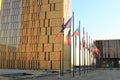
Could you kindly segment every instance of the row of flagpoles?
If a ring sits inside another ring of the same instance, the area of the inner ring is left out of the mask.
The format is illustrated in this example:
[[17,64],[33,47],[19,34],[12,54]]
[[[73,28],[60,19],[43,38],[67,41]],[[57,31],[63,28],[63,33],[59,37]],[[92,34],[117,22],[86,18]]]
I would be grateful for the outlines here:
[[[63,25],[61,31],[57,33],[55,38],[57,38],[62,31],[63,33],[66,28],[70,29],[68,30],[66,38],[68,46],[71,46],[72,62],[71,61],[73,70],[72,73],[73,71],[73,77],[75,76],[75,72],[76,66],[80,67],[79,68],[79,75],[81,75],[81,69],[83,69],[84,74],[89,71],[87,70],[90,69],[90,65],[91,67],[94,62],[93,61],[91,65],[90,63],[91,59],[91,55],[98,56],[96,57],[100,58],[100,52],[93,42],[91,38],[90,40],[90,35],[89,37],[87,31],[85,34],[85,30],[83,26],[83,31],[82,35],[83,35],[81,38],[81,33],[80,20],[79,22],[79,26],[75,31],[74,28],[74,11],[72,17],[69,18],[67,22]],[[77,53],[76,49],[78,46],[79,52],[78,50],[79,56],[79,65],[77,65],[76,64],[76,56],[75,54]],[[81,40],[82,37],[82,42]]]

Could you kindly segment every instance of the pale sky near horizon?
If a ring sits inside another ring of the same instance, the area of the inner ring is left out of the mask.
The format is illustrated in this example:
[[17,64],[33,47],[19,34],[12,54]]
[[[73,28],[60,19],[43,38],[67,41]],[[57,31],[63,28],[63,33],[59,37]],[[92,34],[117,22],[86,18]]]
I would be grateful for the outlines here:
[[88,32],[88,36],[89,34],[92,39],[112,39],[110,38],[114,39],[115,38],[120,39],[120,0],[72,0],[72,11],[74,11],[74,22],[75,28],[77,28],[79,20],[80,20],[81,24],[80,23],[81,27],[81,34],[82,32],[82,28],[85,27],[85,31]]
[[[120,0],[72,0],[72,11],[74,11],[75,17],[74,15],[75,28],[77,28],[78,27],[79,19],[81,23],[81,30],[84,26],[85,27],[85,31],[90,35],[92,39],[107,39],[105,38],[109,39],[114,38],[120,39]],[[0,0],[0,4],[1,4],[1,0]],[[81,31],[82,33],[82,30]]]

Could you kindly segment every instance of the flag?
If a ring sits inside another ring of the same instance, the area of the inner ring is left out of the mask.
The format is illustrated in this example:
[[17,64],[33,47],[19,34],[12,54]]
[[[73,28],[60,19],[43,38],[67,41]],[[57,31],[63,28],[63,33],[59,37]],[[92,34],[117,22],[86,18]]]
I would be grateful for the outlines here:
[[97,48],[95,44],[93,44],[93,48],[92,52],[97,54],[95,55],[99,57],[97,58],[100,58],[100,52],[98,48]]
[[82,43],[82,47],[85,48],[85,32],[83,27],[83,32]]
[[61,31],[56,34],[55,39],[59,37],[58,36],[60,35],[60,32],[62,32],[66,29],[64,28],[71,28],[72,17],[64,24],[63,25]]
[[99,54],[99,49],[95,46],[97,45],[93,44],[93,51],[97,54]]
[[81,39],[79,43],[80,51],[82,48]]
[[90,48],[88,47],[85,48],[89,51],[90,51]]
[[69,30],[67,35],[66,38],[68,46],[71,44],[70,34],[71,30]]
[[90,52],[93,53],[94,51],[92,45],[90,45]]
[[71,26],[72,16],[62,27],[61,31],[59,32],[63,32],[65,28],[71,28]]
[[73,34],[72,33],[71,37],[76,36],[80,35],[79,34],[79,28],[77,28]]

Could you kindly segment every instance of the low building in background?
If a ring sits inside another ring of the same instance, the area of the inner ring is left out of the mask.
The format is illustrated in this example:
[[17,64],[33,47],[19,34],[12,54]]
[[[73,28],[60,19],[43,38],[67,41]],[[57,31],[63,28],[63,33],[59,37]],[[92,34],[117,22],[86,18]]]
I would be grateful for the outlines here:
[[114,67],[115,68],[120,67],[120,39],[107,39],[105,40],[96,40],[95,43],[97,47],[100,51],[100,60],[99,58],[95,58],[97,59],[96,62],[97,65],[95,66],[100,67],[106,67],[110,68]]

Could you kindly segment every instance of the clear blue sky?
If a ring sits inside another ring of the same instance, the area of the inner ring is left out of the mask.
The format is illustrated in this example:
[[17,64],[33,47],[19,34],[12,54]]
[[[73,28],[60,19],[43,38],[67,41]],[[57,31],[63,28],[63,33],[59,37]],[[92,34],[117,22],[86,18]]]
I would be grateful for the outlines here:
[[78,25],[79,19],[81,22],[81,28],[85,27],[85,31],[90,35],[92,39],[104,39],[119,38],[120,40],[120,0],[72,0],[72,11],[74,11],[75,17],[74,15],[75,29]]

